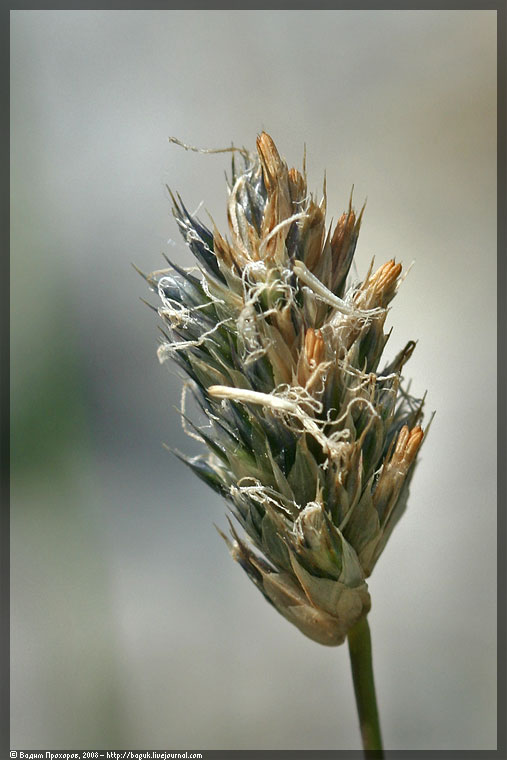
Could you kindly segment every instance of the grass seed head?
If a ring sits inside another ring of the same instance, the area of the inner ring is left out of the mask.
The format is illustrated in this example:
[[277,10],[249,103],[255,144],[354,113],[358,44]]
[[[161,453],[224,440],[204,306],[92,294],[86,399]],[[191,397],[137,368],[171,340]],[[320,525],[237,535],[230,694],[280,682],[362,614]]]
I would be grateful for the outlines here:
[[401,265],[392,259],[357,283],[349,278],[364,208],[358,215],[350,203],[332,232],[325,229],[326,197],[318,202],[307,189],[306,170],[289,169],[268,133],[257,138],[257,154],[231,149],[233,157],[227,208],[228,236],[207,227],[173,195],[173,212],[184,239],[197,261],[198,270],[175,267],[155,272],[146,279],[162,301],[158,312],[164,326],[159,358],[172,357],[184,372],[206,422],[190,434],[206,443],[207,454],[184,460],[195,473],[225,498],[244,535],[231,523],[231,537],[224,536],[232,554],[267,600],[308,637],[325,645],[342,644],[350,628],[371,609],[367,580],[406,504],[409,485],[424,432],[419,424],[423,405],[402,389],[401,370],[416,346],[412,340],[392,361],[379,368],[388,335],[383,332],[388,308],[400,285]]

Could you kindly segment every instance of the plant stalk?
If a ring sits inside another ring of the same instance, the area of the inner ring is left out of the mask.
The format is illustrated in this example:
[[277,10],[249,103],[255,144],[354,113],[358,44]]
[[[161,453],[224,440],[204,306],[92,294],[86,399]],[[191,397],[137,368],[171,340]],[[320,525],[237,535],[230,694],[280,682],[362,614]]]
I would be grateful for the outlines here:
[[348,640],[355,694],[359,718],[363,747],[367,757],[383,758],[382,742],[375,691],[372,658],[371,637],[367,617],[365,616],[348,632]]

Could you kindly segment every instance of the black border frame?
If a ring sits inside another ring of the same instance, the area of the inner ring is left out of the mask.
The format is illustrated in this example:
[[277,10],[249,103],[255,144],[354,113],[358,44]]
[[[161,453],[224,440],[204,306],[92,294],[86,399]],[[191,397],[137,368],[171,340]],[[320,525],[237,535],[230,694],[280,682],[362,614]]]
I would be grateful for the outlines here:
[[[506,514],[507,404],[505,390],[507,386],[507,296],[506,246],[507,242],[507,115],[506,110],[507,76],[506,42],[507,32],[507,0],[487,1],[453,0],[443,3],[410,0],[390,2],[387,6],[366,0],[357,4],[320,3],[309,8],[307,3],[295,0],[291,3],[279,2],[274,10],[497,10],[497,211],[497,228],[498,236],[497,261],[498,331],[497,336],[498,362],[497,377],[498,423],[497,444],[498,464],[498,573],[497,684],[498,688],[497,729],[497,749],[480,751],[442,750],[400,750],[386,751],[387,758],[396,756],[404,760],[440,757],[507,758],[507,662],[505,645],[507,641],[506,608],[507,588],[507,518]],[[0,112],[2,196],[0,233],[2,254],[0,341],[0,437],[0,492],[2,497],[0,513],[0,758],[9,757],[10,745],[9,717],[10,697],[9,680],[10,626],[10,543],[9,497],[10,487],[10,350],[10,258],[9,204],[10,198],[10,10],[45,10],[35,6],[13,3],[11,7],[0,9],[0,56],[2,64],[2,97],[4,105]],[[280,756],[304,758],[320,757],[361,758],[362,751],[219,751],[203,751],[203,758],[233,757]],[[53,2],[48,10],[177,10],[165,3],[152,1],[148,8],[139,8],[137,4],[123,3],[120,8],[112,4]],[[192,10],[211,10],[204,2],[193,2]],[[263,9],[248,3],[243,9]]]

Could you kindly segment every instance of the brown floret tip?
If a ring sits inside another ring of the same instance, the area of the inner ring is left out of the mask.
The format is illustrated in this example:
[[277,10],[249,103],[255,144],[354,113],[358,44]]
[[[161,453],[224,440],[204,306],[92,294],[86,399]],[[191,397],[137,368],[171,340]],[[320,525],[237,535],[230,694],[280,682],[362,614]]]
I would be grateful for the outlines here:
[[322,361],[324,354],[324,341],[320,330],[314,330],[313,328],[309,328],[306,333],[305,338],[305,354],[307,361],[317,367]]
[[370,287],[377,293],[381,293],[391,287],[395,282],[402,270],[402,266],[400,263],[395,264],[394,258],[380,267],[371,278]]
[[410,465],[414,459],[422,441],[424,433],[420,426],[416,426],[411,431],[406,425],[400,430],[393,455],[391,461],[394,464],[402,464]]
[[268,193],[272,191],[276,183],[276,179],[282,167],[282,161],[278,151],[273,140],[266,132],[262,132],[257,139],[257,148],[264,172],[264,179]]

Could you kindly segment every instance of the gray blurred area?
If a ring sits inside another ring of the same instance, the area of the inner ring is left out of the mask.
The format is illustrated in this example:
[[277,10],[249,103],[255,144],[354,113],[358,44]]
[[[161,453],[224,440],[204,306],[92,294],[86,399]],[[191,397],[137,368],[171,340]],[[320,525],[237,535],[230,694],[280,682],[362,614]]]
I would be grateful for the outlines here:
[[492,749],[496,747],[496,275],[496,14],[492,11],[12,11],[12,24],[12,748],[321,749],[361,747],[346,646],[330,650],[311,642],[268,606],[227,552],[212,523],[225,529],[225,504],[162,447],[163,442],[192,454],[199,446],[180,431],[180,381],[173,369],[157,364],[158,318],[138,298],[150,296],[130,262],[147,272],[164,266],[163,251],[185,266],[193,263],[178,234],[165,185],[179,191],[190,210],[201,203],[224,228],[228,155],[199,155],[167,143],[170,134],[199,147],[254,146],[257,132],[268,130],[291,165],[300,166],[306,142],[310,186],[320,192],[326,169],[329,215],[336,219],[347,205],[352,183],[357,206],[368,200],[357,256],[358,273],[363,275],[373,255],[379,264],[391,257],[413,266],[392,308],[391,356],[411,337],[419,342],[406,371],[416,395],[428,389],[427,410],[438,410],[414,479],[409,505],[370,581],[375,669],[385,745],[389,749]]

